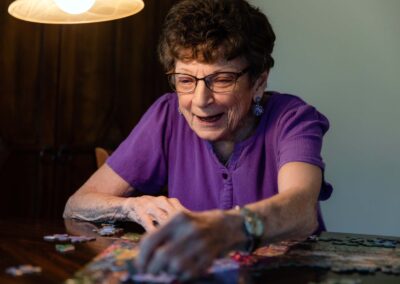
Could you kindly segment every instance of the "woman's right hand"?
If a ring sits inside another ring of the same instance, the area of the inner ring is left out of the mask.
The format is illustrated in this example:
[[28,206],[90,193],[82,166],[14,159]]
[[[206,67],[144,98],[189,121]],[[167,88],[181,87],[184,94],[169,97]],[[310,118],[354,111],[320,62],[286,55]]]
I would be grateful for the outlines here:
[[150,196],[146,195],[144,196],[127,198],[123,206],[127,216],[129,220],[131,220],[142,225],[147,232],[155,230],[157,225],[161,225],[167,222],[174,216],[178,213],[184,211],[189,211],[175,198],[168,198],[164,196]]

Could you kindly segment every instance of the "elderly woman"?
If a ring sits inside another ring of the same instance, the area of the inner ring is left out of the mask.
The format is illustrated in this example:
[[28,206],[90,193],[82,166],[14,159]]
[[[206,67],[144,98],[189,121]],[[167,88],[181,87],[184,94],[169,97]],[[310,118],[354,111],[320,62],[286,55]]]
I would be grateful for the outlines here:
[[[158,273],[164,271],[186,277],[196,275],[206,269],[214,258],[234,249],[253,250],[261,245],[285,239],[302,238],[324,229],[317,201],[329,198],[332,188],[323,179],[324,164],[320,154],[323,136],[329,126],[327,119],[314,108],[296,96],[265,91],[269,72],[275,61],[271,56],[275,39],[274,33],[265,15],[244,0],[184,0],[175,5],[167,16],[159,47],[159,54],[174,92],[160,97],[150,108],[130,134],[106,162],[68,201],[64,216],[95,221],[108,219],[133,221],[142,225],[149,233],[141,244],[137,265],[143,272]],[[157,196],[167,184],[169,197]],[[142,193],[140,197],[132,197],[135,192]]]

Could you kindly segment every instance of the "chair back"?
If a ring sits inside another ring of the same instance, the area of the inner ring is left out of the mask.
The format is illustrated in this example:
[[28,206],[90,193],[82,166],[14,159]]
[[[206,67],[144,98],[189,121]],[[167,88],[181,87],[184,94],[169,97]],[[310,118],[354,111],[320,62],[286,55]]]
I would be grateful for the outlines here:
[[97,147],[95,148],[95,152],[97,167],[99,168],[103,165],[109,156],[111,154],[107,150],[101,147]]

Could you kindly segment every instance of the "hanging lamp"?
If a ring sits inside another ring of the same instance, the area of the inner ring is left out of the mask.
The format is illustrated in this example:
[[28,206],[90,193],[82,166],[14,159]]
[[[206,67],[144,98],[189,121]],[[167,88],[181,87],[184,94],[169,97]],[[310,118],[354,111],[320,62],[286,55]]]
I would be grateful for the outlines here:
[[139,12],[144,8],[144,2],[141,0],[15,0],[8,8],[9,14],[19,19],[32,22],[50,24],[73,24],[90,23],[114,20],[130,16]]

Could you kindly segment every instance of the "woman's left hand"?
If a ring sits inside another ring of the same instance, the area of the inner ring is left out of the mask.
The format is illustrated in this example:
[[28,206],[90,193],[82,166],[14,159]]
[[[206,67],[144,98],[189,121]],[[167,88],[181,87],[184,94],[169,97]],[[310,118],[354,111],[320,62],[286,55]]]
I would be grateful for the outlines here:
[[198,213],[188,212],[183,212],[179,213],[169,222],[144,238],[140,245],[140,253],[136,260],[136,264],[140,272],[156,274],[163,272],[175,275],[182,279],[186,279],[197,276],[204,272],[212,263],[215,258],[221,256],[231,250],[236,249],[245,243],[246,237],[242,229],[243,223],[242,217],[236,211],[229,211],[213,210]]

